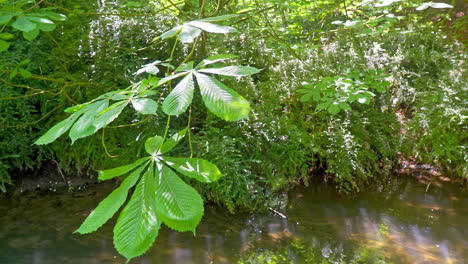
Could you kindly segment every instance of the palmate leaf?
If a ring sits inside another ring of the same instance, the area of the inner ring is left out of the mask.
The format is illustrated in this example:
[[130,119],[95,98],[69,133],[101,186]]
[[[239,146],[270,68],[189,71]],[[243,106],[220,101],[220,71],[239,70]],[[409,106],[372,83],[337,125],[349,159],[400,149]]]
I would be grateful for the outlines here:
[[161,222],[156,214],[155,202],[156,198],[156,183],[154,179],[154,164],[152,163],[139,182],[129,202],[124,208],[121,213],[114,228],[114,245],[118,252],[129,260],[144,253],[150,248],[158,234]]
[[74,231],[77,233],[84,234],[90,233],[95,231],[108,221],[117,211],[123,204],[126,200],[129,189],[133,187],[136,183],[146,166],[141,166],[134,171],[123,181],[121,185],[102,201],[99,204],[89,215],[81,225],[78,230]]
[[196,78],[199,86],[203,101],[208,109],[217,116],[227,121],[236,121],[247,118],[250,110],[250,107],[248,101],[234,91],[223,84],[219,81],[209,76],[199,73],[195,73]]
[[175,169],[178,172],[188,177],[193,178],[201,182],[207,182],[205,183],[213,182],[219,179],[223,175],[215,165],[205,160],[196,158],[183,158],[163,157],[163,159],[166,163],[168,165]]
[[162,107],[163,111],[168,115],[178,115],[186,111],[188,107],[191,103],[193,98],[194,87],[193,74],[189,74],[183,79],[178,83],[176,87],[175,87],[164,101]]
[[158,217],[169,227],[180,232],[187,231],[191,231],[195,234],[195,228],[199,223],[203,215],[203,201],[198,192],[181,180],[171,169],[164,165],[158,163],[156,170],[156,182],[157,186],[156,191],[156,209]]

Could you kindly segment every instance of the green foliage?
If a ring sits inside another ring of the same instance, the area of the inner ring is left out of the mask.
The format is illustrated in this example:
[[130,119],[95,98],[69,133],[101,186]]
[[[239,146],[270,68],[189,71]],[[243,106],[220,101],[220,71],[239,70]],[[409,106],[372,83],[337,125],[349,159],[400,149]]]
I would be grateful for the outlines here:
[[[467,175],[466,138],[466,92],[462,80],[466,80],[466,53],[462,47],[439,30],[429,12],[413,12],[415,8],[442,7],[434,3],[423,4],[419,1],[270,1],[184,1],[176,6],[168,1],[114,3],[99,7],[101,16],[95,16],[96,4],[63,1],[68,19],[60,24],[60,30],[38,35],[39,31],[50,31],[65,17],[49,11],[57,8],[46,1],[37,6],[28,1],[0,2],[0,32],[0,52],[6,56],[0,56],[0,138],[0,189],[4,190],[13,168],[38,169],[43,162],[51,159],[66,172],[126,165],[98,172],[99,180],[122,179],[121,185],[99,204],[76,232],[84,234],[94,231],[111,219],[122,206],[114,231],[114,243],[118,251],[129,259],[143,254],[154,242],[162,223],[178,231],[194,231],[203,214],[203,198],[225,207],[230,211],[264,209],[268,206],[284,206],[286,199],[285,190],[296,184],[308,184],[312,176],[333,182],[341,192],[361,191],[369,181],[391,175],[400,158],[412,156],[418,161],[437,165],[455,173],[455,177]],[[288,261],[290,255],[272,257],[265,253],[249,257],[250,262]],[[362,261],[369,262],[373,253],[363,248]],[[61,136],[67,132],[72,142],[87,137],[72,146]],[[322,260],[320,252],[311,250],[311,256]],[[224,14],[229,11],[240,10],[237,14]],[[238,66],[237,61],[253,66]]]
[[376,72],[371,70],[367,73],[360,73],[359,70],[354,70],[345,76],[323,77],[317,84],[304,83],[304,88],[297,91],[306,94],[300,98],[301,102],[306,102],[312,99],[318,103],[315,111],[326,109],[331,114],[337,114],[342,110],[352,111],[350,104],[351,103],[357,102],[361,104],[370,104],[371,98],[376,95],[368,90],[372,88],[378,92],[384,92],[389,84],[387,81],[379,81],[383,78],[381,75],[383,71]]
[[[39,35],[40,31],[47,32],[53,31],[56,27],[55,21],[62,21],[66,20],[66,16],[62,14],[51,12],[47,9],[41,9],[32,1],[23,0],[21,1],[16,1],[0,2],[0,24],[1,28],[0,32],[4,30],[7,25],[13,29],[23,32],[21,33],[26,40],[34,40]],[[0,52],[9,50],[10,43],[6,41],[14,38],[14,35],[7,33],[1,33],[0,42]]]

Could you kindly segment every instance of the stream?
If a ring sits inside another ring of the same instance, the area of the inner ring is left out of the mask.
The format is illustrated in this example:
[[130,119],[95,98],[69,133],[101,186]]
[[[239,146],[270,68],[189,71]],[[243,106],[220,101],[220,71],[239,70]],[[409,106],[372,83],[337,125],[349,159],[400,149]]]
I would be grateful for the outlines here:
[[[464,263],[468,258],[468,195],[466,191],[443,181],[434,182],[426,192],[427,186],[412,178],[398,178],[384,187],[370,188],[356,195],[338,195],[333,187],[321,184],[307,187],[299,187],[288,193],[289,202],[286,208],[272,209],[265,213],[242,214],[234,215],[209,204],[205,206],[205,214],[195,236],[191,232],[179,233],[163,226],[155,243],[144,256],[134,259],[129,263],[175,263],[179,264],[226,263]],[[29,193],[14,197],[0,196],[0,264],[31,264],[125,263],[125,259],[118,254],[112,245],[112,229],[115,222],[115,217],[97,232],[84,236],[73,233],[94,207],[112,190],[113,186],[98,184],[85,189],[52,193]]]

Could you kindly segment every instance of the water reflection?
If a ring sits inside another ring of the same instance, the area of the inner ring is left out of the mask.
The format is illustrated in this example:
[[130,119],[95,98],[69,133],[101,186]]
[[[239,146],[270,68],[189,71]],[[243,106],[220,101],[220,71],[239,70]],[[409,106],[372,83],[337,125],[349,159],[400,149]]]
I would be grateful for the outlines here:
[[[350,196],[338,196],[331,187],[321,186],[298,189],[290,194],[289,208],[281,212],[271,212],[264,214],[231,215],[221,210],[209,206],[195,237],[190,233],[177,233],[163,227],[155,244],[145,256],[135,259],[130,263],[176,263],[185,264],[198,263],[315,263],[461,263],[468,258],[467,224],[468,216],[468,198],[467,194],[447,184],[444,188],[433,187],[425,194],[425,186],[411,180],[403,180],[398,188]],[[112,226],[115,220],[94,234],[83,236],[71,234],[86,216],[110,190],[112,186],[99,185],[90,190],[82,192],[78,195],[66,192],[58,195],[32,195],[15,198],[0,198],[0,263],[35,263],[39,264],[72,263],[125,263],[124,259],[116,253],[112,243]]]

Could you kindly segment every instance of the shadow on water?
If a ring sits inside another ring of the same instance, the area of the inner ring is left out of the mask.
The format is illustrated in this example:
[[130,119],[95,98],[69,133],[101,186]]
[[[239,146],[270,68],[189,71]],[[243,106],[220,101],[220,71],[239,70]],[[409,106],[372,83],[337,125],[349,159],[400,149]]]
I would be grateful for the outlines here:
[[[231,215],[215,207],[207,206],[205,215],[195,237],[190,233],[177,233],[164,227],[152,248],[142,257],[132,260],[131,263],[341,263],[461,263],[468,258],[468,206],[468,194],[445,182],[443,187],[432,187],[425,194],[425,186],[412,179],[402,179],[387,190],[383,188],[352,196],[340,196],[329,186],[300,187],[289,193],[289,206],[280,213],[272,211],[265,214],[253,214]],[[22,264],[83,263],[125,263],[124,259],[116,253],[112,243],[112,227],[115,219],[93,234],[82,236],[72,233],[103,197],[111,191],[111,186],[98,185],[79,193],[68,192],[42,195],[30,194],[15,198],[0,198],[0,263]]]

